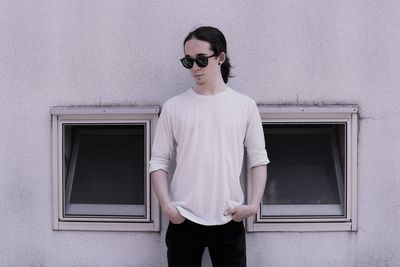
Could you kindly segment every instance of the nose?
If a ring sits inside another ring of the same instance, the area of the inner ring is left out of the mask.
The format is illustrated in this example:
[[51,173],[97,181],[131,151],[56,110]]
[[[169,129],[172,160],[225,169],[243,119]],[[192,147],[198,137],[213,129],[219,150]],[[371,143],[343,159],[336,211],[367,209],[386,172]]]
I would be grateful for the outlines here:
[[193,71],[197,71],[198,70],[202,68],[198,66],[196,62],[194,62],[193,65],[192,69]]

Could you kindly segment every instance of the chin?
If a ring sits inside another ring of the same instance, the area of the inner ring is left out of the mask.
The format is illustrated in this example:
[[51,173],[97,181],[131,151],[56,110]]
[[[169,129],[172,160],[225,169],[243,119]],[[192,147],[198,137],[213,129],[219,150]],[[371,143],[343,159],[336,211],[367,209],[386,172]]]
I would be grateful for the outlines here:
[[196,81],[196,84],[200,86],[202,86],[206,84],[206,82],[204,81]]

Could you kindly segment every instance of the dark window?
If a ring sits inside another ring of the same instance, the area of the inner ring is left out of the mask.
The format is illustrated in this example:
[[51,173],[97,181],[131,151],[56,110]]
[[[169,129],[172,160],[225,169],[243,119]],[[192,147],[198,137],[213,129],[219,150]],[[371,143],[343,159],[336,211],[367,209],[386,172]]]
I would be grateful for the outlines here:
[[268,178],[261,211],[261,217],[268,218],[280,217],[345,216],[345,189],[346,135],[346,123],[341,123],[263,123],[267,149],[271,162],[268,166]]
[[146,174],[147,170],[146,161],[146,124],[63,124],[63,132],[64,178],[63,182],[64,202],[64,213],[66,217],[70,216],[123,217],[146,217]]

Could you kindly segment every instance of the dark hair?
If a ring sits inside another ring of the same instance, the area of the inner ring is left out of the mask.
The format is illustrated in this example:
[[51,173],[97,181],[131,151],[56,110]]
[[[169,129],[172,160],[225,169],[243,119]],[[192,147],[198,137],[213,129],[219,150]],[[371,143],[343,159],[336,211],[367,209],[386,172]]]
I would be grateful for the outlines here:
[[221,64],[221,74],[223,79],[226,84],[229,77],[234,77],[230,73],[231,67],[229,59],[227,53],[227,47],[226,40],[222,32],[216,28],[208,26],[202,26],[189,33],[185,39],[183,44],[184,44],[191,39],[196,39],[201,41],[205,41],[209,43],[211,49],[217,57],[223,51],[226,55],[225,61]]

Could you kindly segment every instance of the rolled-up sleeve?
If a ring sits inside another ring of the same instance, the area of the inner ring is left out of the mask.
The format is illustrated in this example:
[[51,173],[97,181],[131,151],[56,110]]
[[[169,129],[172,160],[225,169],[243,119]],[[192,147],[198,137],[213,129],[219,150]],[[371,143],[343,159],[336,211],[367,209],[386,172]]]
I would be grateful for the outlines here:
[[267,152],[265,148],[265,142],[261,119],[256,103],[253,100],[250,108],[249,115],[246,132],[245,140],[244,144],[246,149],[247,155],[247,159],[249,168],[261,165],[265,165],[269,163]]
[[162,169],[168,172],[171,159],[173,154],[174,144],[174,140],[171,122],[171,115],[168,109],[167,103],[165,103],[162,109],[161,114],[157,123],[156,131],[152,148],[151,159],[149,163],[149,172],[151,172]]

